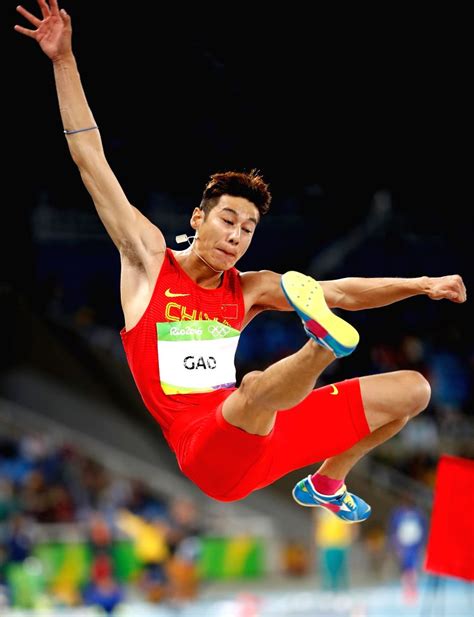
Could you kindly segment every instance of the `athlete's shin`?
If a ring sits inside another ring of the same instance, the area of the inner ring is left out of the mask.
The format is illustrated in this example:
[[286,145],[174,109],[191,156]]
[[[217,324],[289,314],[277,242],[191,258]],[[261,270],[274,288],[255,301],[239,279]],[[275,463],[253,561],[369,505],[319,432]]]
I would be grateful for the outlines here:
[[313,341],[309,341],[297,352],[281,360],[270,366],[247,384],[244,377],[242,385],[249,407],[257,410],[261,408],[276,410],[284,410],[295,406],[308,395],[315,386],[316,381],[326,367],[335,360],[333,353],[318,346]]
[[222,411],[226,420],[233,425],[253,434],[267,435],[273,427],[276,412],[292,408],[306,398],[315,387],[316,381],[325,368],[336,359],[333,353],[319,346],[312,341],[308,341],[299,351],[275,363],[262,372],[257,371],[250,373],[244,377],[240,386],[226,401]]
[[325,460],[318,470],[318,474],[323,474],[332,479],[344,479],[349,472],[360,459],[371,450],[385,442],[399,432],[406,424],[409,418],[404,418],[395,420],[377,429],[362,439],[345,452]]

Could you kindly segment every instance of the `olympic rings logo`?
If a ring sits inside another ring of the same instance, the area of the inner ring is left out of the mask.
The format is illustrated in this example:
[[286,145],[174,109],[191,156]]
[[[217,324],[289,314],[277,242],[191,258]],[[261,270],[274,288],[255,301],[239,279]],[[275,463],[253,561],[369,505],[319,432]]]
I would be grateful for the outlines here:
[[221,338],[226,336],[230,330],[230,328],[224,325],[220,324],[216,325],[212,325],[208,326],[208,332],[215,338]]

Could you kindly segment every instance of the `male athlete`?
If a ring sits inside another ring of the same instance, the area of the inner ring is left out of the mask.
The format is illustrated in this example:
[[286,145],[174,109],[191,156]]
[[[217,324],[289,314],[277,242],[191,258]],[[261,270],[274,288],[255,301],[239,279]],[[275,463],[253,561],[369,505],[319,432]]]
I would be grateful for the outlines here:
[[[354,278],[320,282],[293,270],[280,275],[270,271],[240,272],[234,267],[249,246],[261,216],[268,211],[271,198],[267,185],[256,171],[245,173],[231,171],[212,175],[203,192],[201,204],[193,210],[190,223],[195,233],[193,243],[183,252],[169,249],[160,230],[128,202],[104,155],[100,135],[84,93],[71,45],[72,28],[70,16],[58,7],[57,0],[37,0],[43,17],[38,18],[20,6],[16,9],[34,28],[15,27],[16,31],[36,40],[53,64],[60,113],[69,150],[106,229],[121,255],[121,301],[125,324],[121,336],[131,371],[145,404],[160,425],[183,473],[208,495],[222,501],[239,500],[294,470],[323,461],[316,474],[300,480],[293,490],[294,499],[303,506],[323,506],[348,523],[363,521],[370,515],[370,505],[346,490],[345,476],[362,456],[397,433],[409,420],[428,406],[431,388],[424,377],[416,371],[399,371],[355,378],[314,390],[315,382],[329,363],[354,351],[360,338],[356,330],[329,309],[361,310],[385,305],[417,295],[463,303],[467,296],[461,276],[368,279]],[[244,375],[240,387],[235,387],[234,356],[241,331],[253,317],[264,310],[297,311],[309,339],[299,351],[263,370]]]

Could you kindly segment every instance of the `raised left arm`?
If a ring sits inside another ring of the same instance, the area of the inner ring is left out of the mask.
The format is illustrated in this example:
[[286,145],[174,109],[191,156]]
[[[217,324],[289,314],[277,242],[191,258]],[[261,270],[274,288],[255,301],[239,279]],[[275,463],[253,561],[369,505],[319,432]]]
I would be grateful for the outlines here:
[[[328,281],[319,281],[323,290],[327,304],[331,308],[340,308],[353,311],[380,307],[418,295],[425,295],[434,300],[446,299],[459,303],[466,301],[466,289],[462,279],[458,274],[439,277],[431,277],[425,276],[414,278],[371,278],[351,277]],[[272,271],[242,272],[241,279],[246,309],[246,323],[251,320],[253,316],[264,310],[288,311],[293,310],[285,298],[280,285],[281,275]]]
[[348,310],[360,310],[385,306],[418,295],[425,295],[434,300],[447,299],[460,304],[466,300],[466,289],[461,276],[456,274],[438,277],[431,277],[425,276],[413,278],[363,278],[351,277],[330,281],[320,281],[328,306]]

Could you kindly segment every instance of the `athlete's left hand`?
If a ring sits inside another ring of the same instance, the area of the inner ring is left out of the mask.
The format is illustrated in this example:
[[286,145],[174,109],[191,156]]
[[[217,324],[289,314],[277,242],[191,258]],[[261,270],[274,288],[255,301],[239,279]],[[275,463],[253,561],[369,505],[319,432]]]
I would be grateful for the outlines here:
[[427,294],[429,298],[434,300],[447,299],[457,303],[461,303],[465,302],[467,297],[464,283],[461,277],[458,274],[439,277],[433,277],[429,279],[429,285]]

